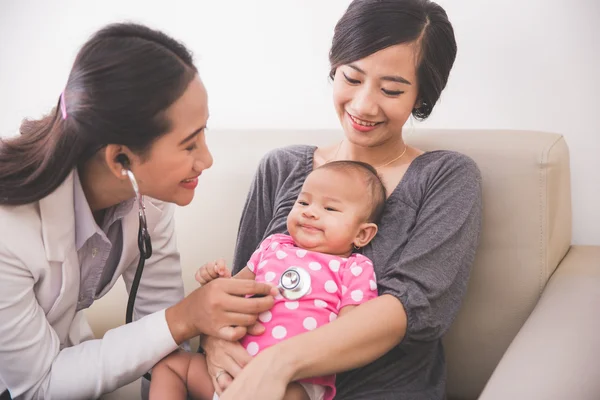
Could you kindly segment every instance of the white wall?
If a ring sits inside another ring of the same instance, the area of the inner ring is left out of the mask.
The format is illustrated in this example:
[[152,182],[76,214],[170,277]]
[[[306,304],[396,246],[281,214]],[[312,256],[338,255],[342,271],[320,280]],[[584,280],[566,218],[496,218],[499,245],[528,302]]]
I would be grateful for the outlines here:
[[[71,63],[78,48],[94,30],[106,23],[121,20],[134,20],[162,29],[183,41],[194,51],[201,74],[209,90],[212,128],[335,128],[339,124],[331,106],[327,56],[334,26],[350,0],[263,0],[247,1],[198,0],[142,1],[108,0],[94,2],[70,0],[0,0],[0,136],[15,132],[23,116],[39,116],[55,104],[67,77]],[[574,224],[574,243],[600,245],[600,78],[600,25],[594,23],[600,16],[600,1],[593,0],[440,0],[454,24],[459,46],[459,55],[447,89],[430,120],[424,124],[430,127],[535,129],[564,133],[571,150]]]

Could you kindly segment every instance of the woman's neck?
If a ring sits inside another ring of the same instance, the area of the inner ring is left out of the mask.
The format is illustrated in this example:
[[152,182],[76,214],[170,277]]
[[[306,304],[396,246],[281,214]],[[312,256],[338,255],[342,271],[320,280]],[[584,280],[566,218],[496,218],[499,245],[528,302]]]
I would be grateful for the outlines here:
[[375,147],[364,147],[355,145],[345,139],[341,143],[336,150],[337,154],[333,156],[335,160],[351,160],[364,162],[369,164],[376,168],[380,167],[400,156],[406,150],[406,145],[400,135],[387,141]]
[[129,181],[117,179],[104,163],[98,160],[94,157],[78,168],[79,178],[87,201],[93,213],[109,208],[133,197],[134,195]]

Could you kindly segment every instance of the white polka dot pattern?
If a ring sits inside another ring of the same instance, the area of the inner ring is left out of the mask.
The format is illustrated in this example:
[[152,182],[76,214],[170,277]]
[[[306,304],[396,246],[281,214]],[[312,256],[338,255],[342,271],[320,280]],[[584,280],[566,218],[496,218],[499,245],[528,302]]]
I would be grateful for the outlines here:
[[333,293],[337,292],[338,288],[336,284],[333,280],[327,280],[325,284],[325,291],[329,293]]
[[264,323],[270,322],[272,318],[272,314],[270,311],[266,311],[264,312],[259,314],[258,317],[259,320]]
[[329,262],[329,268],[334,272],[338,272],[340,267],[340,261],[334,259]]
[[302,258],[307,254],[307,250],[301,249],[300,249],[296,251],[296,255],[300,258]]
[[253,263],[249,261],[248,261],[247,265],[248,269],[252,271],[253,272],[255,271],[255,267]]
[[274,272],[270,271],[265,274],[265,281],[267,282],[271,282],[275,279],[276,275]]
[[364,296],[362,291],[360,290],[355,290],[351,292],[351,298],[356,302],[361,302]]
[[276,326],[275,326],[272,331],[272,336],[276,339],[282,339],[286,337],[287,336],[287,332],[286,328],[280,325]]
[[314,270],[312,271],[317,271],[321,270],[322,267],[320,263],[316,262],[310,262],[308,265],[309,269]]
[[280,260],[281,260],[287,257],[287,253],[281,250],[278,250],[276,253],[276,257]]
[[369,280],[369,285],[371,290],[374,291],[377,289],[377,286],[375,281],[373,280]]
[[315,299],[314,301],[314,305],[319,308],[325,308],[327,307],[327,303],[324,301],[319,299]]
[[263,260],[265,261],[261,261],[258,266],[258,268],[259,270],[263,268],[268,262],[267,260]]
[[337,314],[336,314],[332,312],[333,313],[330,313],[329,317],[329,321],[331,322],[337,319]]
[[248,353],[252,356],[255,356],[259,351],[259,345],[255,342],[251,342],[247,345],[246,349]]
[[363,271],[362,267],[358,266],[355,264],[350,269],[353,276],[357,277],[361,275]]
[[313,330],[317,327],[317,322],[315,318],[311,317],[306,317],[303,322],[303,326],[305,329],[310,331]]
[[298,309],[299,305],[299,302],[297,301],[286,301],[285,304],[286,308],[293,310]]

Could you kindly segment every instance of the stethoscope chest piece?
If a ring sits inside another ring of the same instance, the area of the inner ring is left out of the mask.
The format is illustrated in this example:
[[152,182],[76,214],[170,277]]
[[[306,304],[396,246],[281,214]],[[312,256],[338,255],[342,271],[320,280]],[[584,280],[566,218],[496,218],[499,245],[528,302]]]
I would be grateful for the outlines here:
[[309,293],[311,286],[311,276],[305,269],[298,267],[290,267],[284,271],[280,278],[278,287],[283,297],[289,300],[297,300]]

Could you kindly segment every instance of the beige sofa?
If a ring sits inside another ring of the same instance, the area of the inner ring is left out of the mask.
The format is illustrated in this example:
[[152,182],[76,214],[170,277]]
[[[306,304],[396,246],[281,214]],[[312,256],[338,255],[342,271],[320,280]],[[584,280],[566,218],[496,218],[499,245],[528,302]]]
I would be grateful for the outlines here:
[[[445,338],[448,367],[448,395],[450,399],[468,399],[497,400],[518,399],[531,400],[600,399],[600,246],[571,246],[571,198],[568,148],[563,137],[556,134],[520,131],[450,130],[418,130],[407,138],[409,143],[425,150],[444,149],[455,150],[471,156],[480,167],[483,177],[484,207],[483,232],[466,299],[455,322]],[[271,148],[298,143],[323,144],[339,141],[342,137],[339,131],[283,131],[209,131],[208,141],[215,158],[214,167],[202,175],[196,198],[190,206],[177,210],[177,232],[187,293],[197,286],[193,279],[194,270],[206,261],[222,257],[231,262],[239,219],[246,192],[260,158]],[[87,314],[93,329],[99,337],[108,329],[123,323],[126,299],[123,288],[119,286],[93,305]],[[107,397],[116,399],[139,398],[138,387],[135,383]]]

